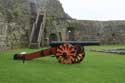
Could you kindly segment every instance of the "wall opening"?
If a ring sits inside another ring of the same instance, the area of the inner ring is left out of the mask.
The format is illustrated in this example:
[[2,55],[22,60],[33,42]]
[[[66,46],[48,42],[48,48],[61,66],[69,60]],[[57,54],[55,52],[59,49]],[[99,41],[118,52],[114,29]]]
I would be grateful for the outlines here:
[[62,36],[61,32],[58,32],[60,41],[62,41]]
[[68,41],[72,41],[75,40],[74,29],[73,27],[68,27],[67,30],[67,39]]
[[50,34],[49,38],[49,42],[53,41],[57,41],[58,39],[56,34],[52,33],[53,34]]

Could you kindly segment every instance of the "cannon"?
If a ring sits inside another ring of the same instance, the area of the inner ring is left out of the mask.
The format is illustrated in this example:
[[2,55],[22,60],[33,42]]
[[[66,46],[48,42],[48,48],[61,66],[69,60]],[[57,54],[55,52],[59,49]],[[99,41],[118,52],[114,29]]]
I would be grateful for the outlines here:
[[23,53],[25,54],[15,54],[13,58],[15,60],[22,60],[24,62],[26,60],[31,60],[35,58],[43,57],[52,55],[56,55],[55,56],[57,59],[59,63],[64,64],[71,64],[80,63],[82,60],[83,62],[83,60],[85,56],[84,46],[94,45],[98,45],[100,44],[99,41],[53,41],[48,44],[52,47],[44,50],[43,50],[27,54]]

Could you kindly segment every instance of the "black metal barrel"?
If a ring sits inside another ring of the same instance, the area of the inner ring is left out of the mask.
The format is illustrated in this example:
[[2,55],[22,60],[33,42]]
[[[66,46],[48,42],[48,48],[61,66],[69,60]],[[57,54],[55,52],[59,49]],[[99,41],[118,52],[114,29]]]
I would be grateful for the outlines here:
[[55,47],[61,45],[65,43],[68,43],[74,45],[79,45],[83,46],[96,45],[100,45],[100,42],[98,41],[52,41],[52,43],[51,41],[49,45],[52,47]]

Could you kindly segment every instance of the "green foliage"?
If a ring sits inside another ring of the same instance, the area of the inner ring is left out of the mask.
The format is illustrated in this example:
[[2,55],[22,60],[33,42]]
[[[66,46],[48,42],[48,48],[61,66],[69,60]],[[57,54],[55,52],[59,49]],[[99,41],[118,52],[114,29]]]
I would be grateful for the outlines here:
[[[37,59],[32,60],[30,61],[26,61],[24,65],[22,62],[23,61],[14,61],[13,59],[13,55],[22,51],[30,52],[37,51],[33,49],[23,49],[21,50],[17,50],[2,52],[0,52],[0,83],[124,83],[125,81],[124,76],[125,78],[125,56],[110,54],[106,53],[88,52],[87,50],[86,55],[86,56],[83,62],[79,64],[66,65],[60,64],[57,61],[55,57],[45,57]],[[105,49],[106,48],[108,48],[108,46],[104,46]],[[101,45],[100,48],[104,48]],[[97,48],[99,47],[94,47]],[[111,47],[113,47],[112,45]]]

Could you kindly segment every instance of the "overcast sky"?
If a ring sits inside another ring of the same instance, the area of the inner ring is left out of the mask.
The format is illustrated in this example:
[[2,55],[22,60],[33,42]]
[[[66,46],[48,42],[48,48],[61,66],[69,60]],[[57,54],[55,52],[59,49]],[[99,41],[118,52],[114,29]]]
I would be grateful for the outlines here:
[[77,19],[90,20],[125,20],[125,0],[60,0],[65,11],[67,13],[72,17]]

